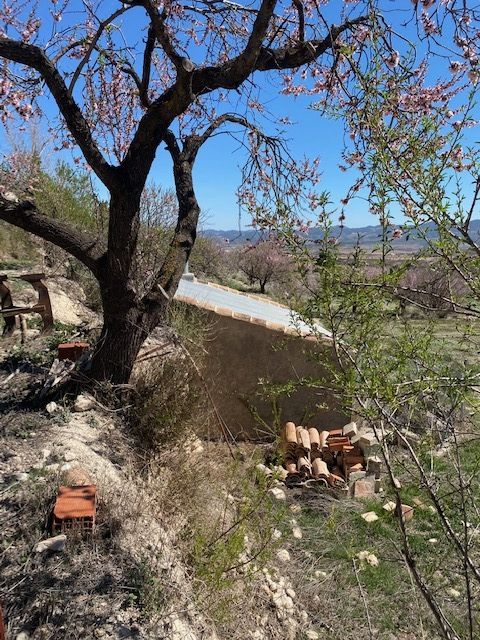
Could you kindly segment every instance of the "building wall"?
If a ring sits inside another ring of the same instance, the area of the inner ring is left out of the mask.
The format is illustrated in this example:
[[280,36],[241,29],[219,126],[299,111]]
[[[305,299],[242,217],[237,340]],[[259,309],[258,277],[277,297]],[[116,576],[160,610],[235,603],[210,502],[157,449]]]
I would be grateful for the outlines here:
[[[270,431],[274,422],[272,403],[262,398],[262,387],[258,380],[267,380],[273,383],[284,383],[306,377],[325,378],[329,375],[324,365],[329,361],[334,361],[331,347],[327,342],[317,343],[299,337],[289,336],[261,325],[205,311],[212,326],[212,333],[207,344],[208,355],[205,359],[205,377],[217,409],[230,430],[237,438],[268,437],[267,428],[260,423],[263,419]],[[344,425],[349,419],[340,409],[338,401],[330,394],[305,387],[289,396],[280,398],[279,405],[281,411],[280,422],[290,420],[296,423],[323,428],[331,428]],[[248,407],[249,403],[257,411],[261,420],[255,420]],[[324,404],[325,408],[315,408],[320,404]]]

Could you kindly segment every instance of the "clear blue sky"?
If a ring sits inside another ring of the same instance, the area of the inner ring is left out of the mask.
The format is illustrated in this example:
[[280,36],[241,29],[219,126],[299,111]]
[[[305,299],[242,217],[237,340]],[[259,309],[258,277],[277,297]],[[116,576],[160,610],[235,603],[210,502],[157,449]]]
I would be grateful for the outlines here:
[[[286,136],[293,154],[299,158],[303,156],[320,156],[322,177],[321,189],[331,192],[333,201],[338,202],[354,179],[350,172],[344,173],[339,170],[343,145],[343,128],[340,122],[332,120],[309,108],[314,98],[304,96],[297,98],[280,95],[263,74],[257,74],[256,80],[261,89],[262,102],[267,104],[269,110],[281,116],[288,115],[294,124],[286,127]],[[235,192],[240,180],[240,167],[243,163],[244,156],[237,143],[228,136],[219,136],[212,139],[202,148],[195,166],[195,179],[197,196],[205,216],[204,226],[225,229],[238,227],[238,209]],[[368,205],[360,200],[354,200],[348,205],[346,225],[355,227],[378,223],[376,219],[368,213]],[[150,178],[163,186],[172,186],[171,162],[168,155],[160,147]],[[385,0],[385,6],[389,9],[394,9],[395,20],[399,22],[412,14],[412,4],[410,0],[395,2]],[[335,0],[325,8],[327,20],[338,21],[338,10],[342,0]],[[56,107],[51,99],[44,99],[45,112],[51,117],[56,116]],[[436,63],[436,71],[444,75],[448,63],[447,59]],[[137,28],[135,17],[131,20],[129,12],[127,32]],[[1,127],[0,144],[4,150],[8,143]],[[249,224],[248,215],[244,213],[242,217],[242,228]],[[407,30],[410,37],[416,37],[411,25]],[[47,3],[41,3],[42,11],[48,12]],[[72,159],[68,151],[61,155],[65,159]]]

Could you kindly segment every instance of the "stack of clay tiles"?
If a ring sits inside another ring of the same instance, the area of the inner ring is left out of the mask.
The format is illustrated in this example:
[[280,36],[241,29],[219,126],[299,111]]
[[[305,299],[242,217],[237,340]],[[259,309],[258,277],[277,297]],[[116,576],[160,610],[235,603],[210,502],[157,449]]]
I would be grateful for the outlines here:
[[[347,484],[352,488],[352,492],[355,496],[355,485],[357,481],[364,480],[367,475],[367,463],[362,438],[357,432],[357,426],[353,421],[342,428],[320,431],[314,427],[297,426],[292,422],[287,422],[284,427],[282,436],[287,474],[286,482],[287,486],[293,486],[318,482],[328,486],[346,488]],[[380,466],[375,471],[375,479]],[[375,459],[372,458],[371,467]]]

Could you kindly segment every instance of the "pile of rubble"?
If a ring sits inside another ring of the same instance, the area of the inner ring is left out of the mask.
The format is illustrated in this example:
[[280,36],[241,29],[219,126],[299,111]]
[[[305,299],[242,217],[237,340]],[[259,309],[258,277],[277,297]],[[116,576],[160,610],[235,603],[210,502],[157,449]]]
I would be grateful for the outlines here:
[[352,422],[339,429],[323,430],[319,432],[315,427],[305,428],[288,421],[284,426],[282,437],[285,456],[284,463],[287,473],[284,484],[291,487],[317,483],[350,491],[353,497],[367,497],[379,492],[381,487],[381,460],[377,455],[379,444],[373,432],[359,433],[356,423]]

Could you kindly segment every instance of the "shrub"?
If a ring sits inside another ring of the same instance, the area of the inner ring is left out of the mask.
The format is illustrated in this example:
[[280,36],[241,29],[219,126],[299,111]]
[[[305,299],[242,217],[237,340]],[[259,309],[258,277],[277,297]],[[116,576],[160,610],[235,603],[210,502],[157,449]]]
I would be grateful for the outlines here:
[[184,356],[177,357],[145,366],[137,378],[133,408],[132,424],[136,438],[141,450],[154,454],[163,447],[168,447],[183,437],[193,426],[200,411],[202,397],[200,392],[198,376]]

